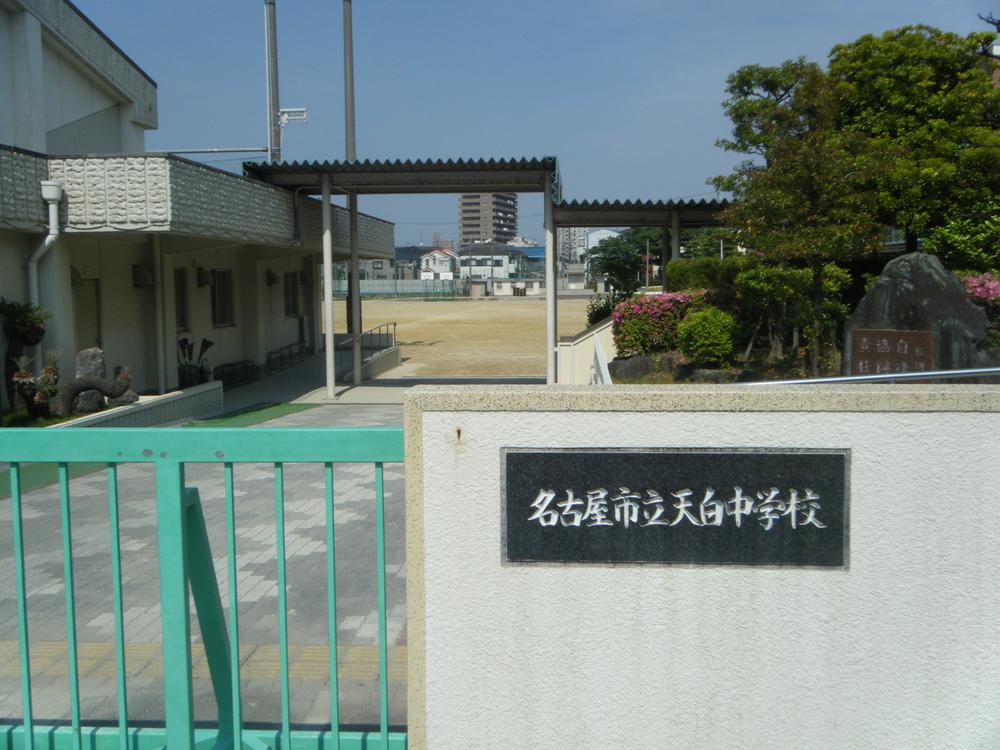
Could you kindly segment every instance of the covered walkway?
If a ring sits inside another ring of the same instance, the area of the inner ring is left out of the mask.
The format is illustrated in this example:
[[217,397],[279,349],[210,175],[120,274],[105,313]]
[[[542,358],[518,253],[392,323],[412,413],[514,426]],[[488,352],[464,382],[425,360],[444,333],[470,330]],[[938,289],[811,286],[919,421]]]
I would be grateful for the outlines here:
[[[358,194],[484,193],[495,192],[543,193],[544,203],[546,317],[546,383],[557,383],[557,274],[556,229],[561,226],[622,227],[659,226],[664,228],[663,265],[668,259],[666,237],[671,237],[670,259],[680,257],[680,229],[717,225],[716,214],[729,204],[725,201],[563,201],[557,158],[548,156],[536,158],[392,161],[378,160],[287,162],[246,162],[243,169],[247,176],[298,192],[322,195],[324,238],[324,261],[327,277],[325,288],[329,290],[332,282],[327,255],[328,235],[332,236],[331,193],[347,194],[355,216]],[[361,317],[361,301],[358,286],[357,253],[351,253],[353,318],[357,322]],[[327,290],[325,311],[327,336],[333,337],[332,305]],[[332,362],[328,361],[326,375],[327,397],[333,399],[335,386]],[[356,334],[354,349],[358,358],[359,344]],[[356,230],[352,227],[352,246],[356,241]]]

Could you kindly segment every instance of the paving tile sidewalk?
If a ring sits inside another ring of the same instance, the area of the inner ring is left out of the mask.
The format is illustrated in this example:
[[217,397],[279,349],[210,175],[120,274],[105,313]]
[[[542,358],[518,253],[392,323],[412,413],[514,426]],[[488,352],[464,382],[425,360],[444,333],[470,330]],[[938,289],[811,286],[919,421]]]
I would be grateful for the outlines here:
[[[337,577],[338,663],[341,721],[348,724],[378,723],[378,670],[373,466],[349,464],[335,467],[335,522]],[[288,465],[285,470],[285,504],[291,717],[295,722],[326,723],[329,719],[324,485],[321,466]],[[237,559],[244,715],[248,722],[280,722],[280,698],[273,472],[271,465],[236,466]],[[133,720],[162,720],[162,667],[153,472],[149,465],[127,465],[118,469],[129,713]],[[81,704],[85,722],[117,718],[106,476],[101,472],[71,480],[71,499]],[[34,714],[36,721],[69,717],[64,596],[57,487],[53,486],[27,493],[24,504]],[[405,606],[403,466],[385,466],[386,534],[390,723],[405,724]],[[9,501],[0,501],[0,722],[22,716]],[[321,406],[264,423],[254,428],[401,425],[402,406],[390,404]],[[228,618],[224,493],[221,466],[188,466],[187,485],[199,487],[218,577]],[[196,719],[213,721],[216,711],[203,650],[196,644],[194,662]]]

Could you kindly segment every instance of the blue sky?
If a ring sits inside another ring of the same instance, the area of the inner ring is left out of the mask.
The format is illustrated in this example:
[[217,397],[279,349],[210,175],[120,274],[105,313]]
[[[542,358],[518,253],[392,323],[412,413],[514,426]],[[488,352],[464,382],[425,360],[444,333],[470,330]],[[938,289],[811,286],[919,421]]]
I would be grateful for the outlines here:
[[[748,0],[738,1],[596,0],[354,0],[358,158],[441,158],[557,155],[567,198],[657,198],[712,197],[705,179],[728,170],[737,158],[713,146],[729,129],[721,110],[726,76],[742,64],[773,64],[800,54],[822,62],[834,44],[902,25],[923,23],[962,33],[986,29],[975,13],[1000,12],[995,0]],[[159,83],[159,130],[147,133],[147,149],[258,145],[266,142],[262,0],[76,0],[78,6]],[[344,158],[341,0],[277,0],[281,105],[309,108],[309,123],[285,128],[284,159]],[[361,197],[361,209],[397,222],[396,244],[430,242],[433,231],[454,238],[457,212],[454,196]],[[542,205],[538,195],[521,195],[521,234],[540,240]],[[239,161],[227,156],[205,160],[238,171]]]

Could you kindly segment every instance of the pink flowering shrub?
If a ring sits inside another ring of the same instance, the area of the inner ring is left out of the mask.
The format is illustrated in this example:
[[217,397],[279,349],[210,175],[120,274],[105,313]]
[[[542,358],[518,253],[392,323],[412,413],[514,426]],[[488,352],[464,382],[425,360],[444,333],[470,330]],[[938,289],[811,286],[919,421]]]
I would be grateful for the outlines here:
[[963,283],[967,295],[970,301],[988,309],[1000,306],[1000,281],[990,273],[986,272],[981,274],[972,274],[963,278]]
[[686,291],[632,297],[619,303],[612,312],[613,333],[618,355],[624,357],[677,349],[677,326],[689,311],[703,306],[706,290],[690,290]]
[[992,348],[1000,348],[1000,280],[988,272],[980,274],[971,274],[963,277],[962,282],[969,300],[985,309],[989,321],[988,338],[988,345]]

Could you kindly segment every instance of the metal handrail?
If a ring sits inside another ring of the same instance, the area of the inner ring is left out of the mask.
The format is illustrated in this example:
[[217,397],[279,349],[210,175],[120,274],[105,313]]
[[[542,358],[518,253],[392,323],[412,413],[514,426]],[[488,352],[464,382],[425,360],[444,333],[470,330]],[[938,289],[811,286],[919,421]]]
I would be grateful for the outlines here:
[[[362,363],[367,362],[379,352],[394,345],[396,340],[396,322],[390,322],[381,324],[361,332],[362,349],[371,352],[363,358]],[[346,350],[352,348],[352,338],[349,338],[337,345],[337,349]],[[378,339],[376,344],[364,345],[365,336],[369,336],[369,341]]]
[[879,374],[867,375],[841,376],[825,378],[812,378],[789,380],[767,381],[759,381],[742,384],[749,386],[804,385],[832,383],[877,382],[890,382],[902,380],[916,380],[995,376],[1000,377],[1000,366],[999,367],[981,368]]

